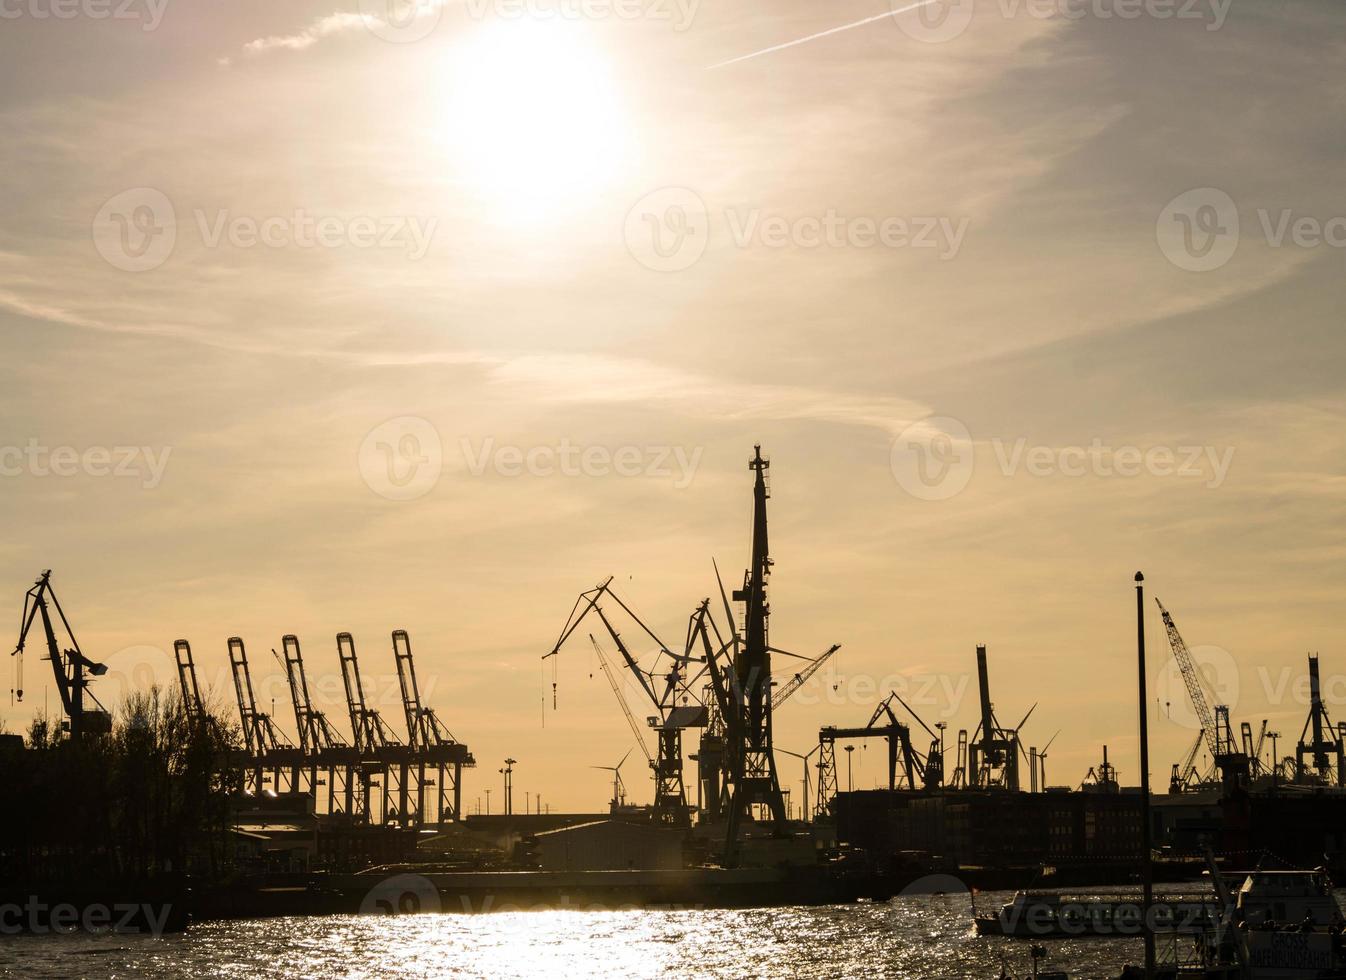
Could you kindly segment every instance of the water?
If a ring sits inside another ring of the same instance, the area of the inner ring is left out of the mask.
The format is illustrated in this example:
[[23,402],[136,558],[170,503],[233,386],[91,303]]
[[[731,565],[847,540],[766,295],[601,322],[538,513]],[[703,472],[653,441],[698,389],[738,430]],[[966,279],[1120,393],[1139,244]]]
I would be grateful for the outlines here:
[[[1029,972],[1027,941],[974,935],[968,895],[906,896],[885,904],[761,909],[633,912],[545,911],[395,916],[327,916],[203,923],[182,934],[157,939],[125,935],[13,936],[0,939],[0,977],[155,978],[438,977],[503,979],[551,977],[672,978],[920,978],[997,978],[1003,955],[1013,976]],[[1046,940],[1050,956],[1043,966],[1067,971],[1071,978],[1115,978],[1125,962],[1138,962],[1143,954],[1138,940],[1082,939]],[[1010,892],[978,895],[978,906],[989,910],[1010,899]]]

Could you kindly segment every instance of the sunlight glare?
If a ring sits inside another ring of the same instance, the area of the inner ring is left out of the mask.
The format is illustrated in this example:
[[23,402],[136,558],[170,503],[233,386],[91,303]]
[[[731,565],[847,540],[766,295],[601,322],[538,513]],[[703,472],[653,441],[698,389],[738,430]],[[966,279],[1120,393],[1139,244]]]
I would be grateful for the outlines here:
[[440,138],[467,190],[482,199],[488,209],[485,217],[512,223],[542,223],[587,205],[614,180],[628,157],[627,129],[611,68],[601,49],[588,38],[580,26],[563,22],[523,20],[488,23],[450,52]]

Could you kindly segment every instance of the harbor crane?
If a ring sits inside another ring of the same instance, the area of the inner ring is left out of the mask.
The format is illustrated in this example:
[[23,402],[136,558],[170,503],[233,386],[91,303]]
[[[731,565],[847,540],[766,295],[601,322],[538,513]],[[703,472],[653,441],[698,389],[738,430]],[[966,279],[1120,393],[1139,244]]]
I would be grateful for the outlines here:
[[1317,654],[1308,654],[1310,686],[1310,710],[1296,748],[1295,763],[1296,781],[1303,781],[1305,775],[1311,770],[1317,779],[1327,785],[1346,786],[1346,755],[1341,734],[1333,725],[1322,700],[1318,658]]
[[[18,642],[11,656],[17,657],[15,672],[15,697],[20,702],[23,698],[23,656],[29,632],[39,618],[57,690],[66,719],[62,726],[69,734],[72,741],[78,741],[85,735],[107,734],[111,729],[111,717],[88,688],[90,676],[97,677],[106,673],[106,666],[88,659],[81,649],[51,584],[51,570],[45,570],[26,594]],[[52,615],[53,608],[68,645],[63,650]],[[86,696],[99,706],[95,709],[85,709]]]
[[381,798],[379,822],[385,825],[388,821],[389,779],[395,777],[397,784],[396,820],[404,827],[409,825],[408,796],[409,756],[377,709],[367,705],[353,634],[343,631],[337,635],[337,644],[353,738],[354,747],[360,758],[359,770],[361,791],[360,811],[369,819],[373,816],[372,787],[376,775],[380,778]]
[[616,678],[615,674],[602,648],[591,632],[589,636],[599,663],[601,670],[608,682],[638,745],[652,770],[657,766],[648,748],[640,728]]
[[[352,765],[358,758],[324,714],[312,705],[299,639],[293,633],[282,637],[283,663],[287,677],[299,738],[299,749],[305,760],[311,793],[317,800],[320,769],[325,771],[329,812],[351,812],[354,804],[350,774]],[[338,773],[341,777],[341,806],[337,802]]]
[[279,730],[268,713],[258,710],[244,641],[238,636],[228,638],[227,645],[247,756],[250,782],[244,785],[259,796],[265,789],[265,777],[270,771],[274,790],[279,792],[282,772],[288,770],[290,792],[298,791],[302,755]]
[[[656,713],[647,717],[648,725],[656,731],[657,752],[654,762],[655,789],[653,816],[656,823],[678,826],[689,826],[690,818],[683,778],[682,733],[684,729],[705,727],[708,716],[706,708],[693,697],[686,675],[686,667],[694,659],[687,653],[675,654],[611,588],[612,576],[598,586],[580,594],[552,650],[541,659],[559,658],[561,648],[590,612],[597,616],[616,647],[623,662]],[[650,670],[643,669],[599,600],[610,600],[655,644],[658,651],[655,666]],[[626,705],[612,673],[604,668],[621,704]],[[607,660],[595,642],[601,664]]]
[[777,710],[813,676],[840,648],[840,644],[835,644],[811,661],[802,669],[794,674],[790,680],[776,691],[771,700],[772,710]]
[[186,639],[179,639],[174,642],[175,657],[183,703],[184,713],[190,727],[196,729],[206,723],[207,716],[200,691],[196,669],[190,645]]
[[[887,790],[894,791],[905,781],[905,788],[913,790],[926,786],[926,762],[912,746],[909,727],[898,720],[892,709],[892,702],[902,702],[896,692],[890,692],[889,696],[878,704],[866,725],[854,728],[826,726],[819,730],[819,768],[818,791],[814,814],[816,821],[827,817],[831,812],[839,789],[835,761],[835,742],[839,740],[877,738],[885,739],[887,747],[888,775]],[[901,779],[899,779],[899,754],[901,759]],[[886,716],[887,724],[879,724]]]
[[977,645],[976,650],[978,673],[981,717],[978,728],[968,746],[966,783],[973,788],[986,788],[995,787],[1016,791],[1020,789],[1019,770],[1019,758],[1022,753],[1020,732],[1037,705],[1032,706],[1019,724],[1012,728],[1002,728],[995,715],[990,695],[986,645]]
[[[475,760],[466,745],[459,742],[441,721],[433,708],[423,706],[408,633],[400,628],[392,632],[392,641],[408,734],[408,745],[416,760],[417,772],[417,795],[416,812],[421,823],[426,823],[425,788],[432,784],[436,789],[435,818],[439,825],[458,820],[461,812],[461,777],[463,768],[475,766]],[[433,767],[434,779],[428,777],[428,767]]]
[[1248,755],[1236,747],[1230,726],[1228,706],[1218,704],[1213,713],[1206,698],[1194,660],[1171,615],[1161,602],[1156,598],[1174,659],[1178,666],[1212,759],[1226,789],[1245,784],[1249,779],[1250,763]]

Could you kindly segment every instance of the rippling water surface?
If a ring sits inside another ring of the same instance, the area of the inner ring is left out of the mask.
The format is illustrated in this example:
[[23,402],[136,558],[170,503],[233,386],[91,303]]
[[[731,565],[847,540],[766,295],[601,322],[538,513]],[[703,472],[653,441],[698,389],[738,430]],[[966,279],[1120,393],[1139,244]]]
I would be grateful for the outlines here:
[[[968,896],[907,896],[887,903],[811,908],[632,912],[544,911],[397,916],[331,916],[204,923],[183,934],[154,939],[129,936],[27,936],[0,938],[0,975],[19,977],[162,978],[441,977],[506,979],[527,977],[700,978],[995,978],[1005,957],[1011,975],[1028,974],[1028,943],[973,935]],[[1140,944],[1134,940],[1070,939],[1046,941],[1050,956],[1044,964],[1076,978],[1116,978],[1123,963],[1141,958]],[[978,905],[989,909],[1009,900],[1009,892],[979,895]]]

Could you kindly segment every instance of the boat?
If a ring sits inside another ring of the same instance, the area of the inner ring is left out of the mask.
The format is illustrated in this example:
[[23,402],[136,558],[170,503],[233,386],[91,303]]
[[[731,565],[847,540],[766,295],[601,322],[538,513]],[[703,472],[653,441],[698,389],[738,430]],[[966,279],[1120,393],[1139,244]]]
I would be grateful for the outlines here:
[[[1332,882],[1324,869],[1308,871],[1278,871],[1222,872],[1214,878],[1223,903],[1218,921],[1208,930],[1182,937],[1175,933],[1159,934],[1167,943],[1156,980],[1346,980],[1346,921],[1333,894]],[[1135,980],[1144,976],[1144,970],[1130,965],[1121,973],[1121,980]]]
[[[1023,890],[996,912],[974,913],[974,923],[978,935],[999,935],[1023,938],[1084,937],[1133,937],[1142,933],[1144,920],[1142,899],[1139,893],[1071,895],[1056,892]],[[1152,903],[1151,919],[1160,930],[1177,932],[1206,931],[1215,921],[1218,901],[1212,891],[1198,894],[1170,894],[1157,897]]]

